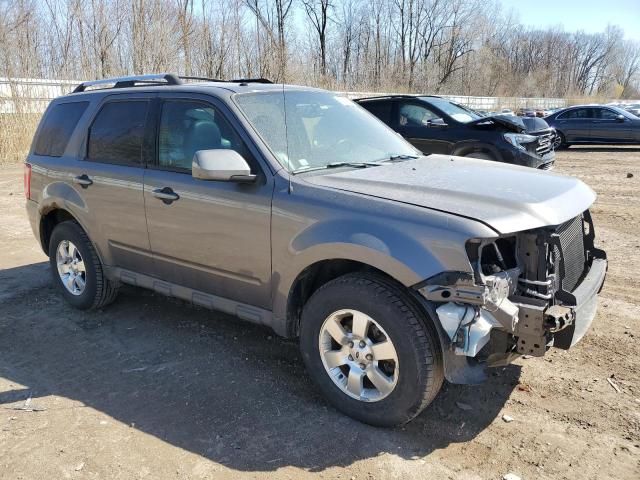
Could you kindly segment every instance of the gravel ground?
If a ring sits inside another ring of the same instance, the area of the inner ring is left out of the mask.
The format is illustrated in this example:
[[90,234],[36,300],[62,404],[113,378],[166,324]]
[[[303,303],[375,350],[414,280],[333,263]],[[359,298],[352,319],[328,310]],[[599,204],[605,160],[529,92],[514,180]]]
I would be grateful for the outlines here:
[[71,309],[51,287],[46,259],[33,238],[23,210],[21,167],[0,168],[0,478],[156,479],[313,478],[369,479],[376,478],[498,479],[511,472],[525,479],[640,479],[640,303],[636,296],[640,286],[640,148],[574,148],[559,153],[557,171],[581,177],[600,194],[593,211],[600,245],[608,251],[610,266],[597,317],[585,339],[571,351],[552,350],[543,358],[521,359],[508,368],[496,369],[488,382],[477,387],[446,385],[434,403],[418,418],[402,429],[378,429],[355,422],[326,405],[306,376],[295,342],[279,339],[268,330],[134,288],[124,288],[117,302],[103,311],[84,313]]

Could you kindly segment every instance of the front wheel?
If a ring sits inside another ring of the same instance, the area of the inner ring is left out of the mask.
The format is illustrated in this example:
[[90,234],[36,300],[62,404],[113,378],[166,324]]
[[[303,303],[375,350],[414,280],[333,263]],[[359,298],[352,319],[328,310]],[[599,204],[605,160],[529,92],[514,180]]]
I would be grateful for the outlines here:
[[491,155],[485,152],[472,152],[470,153],[465,155],[465,157],[486,160],[495,161],[495,158]]
[[435,398],[443,383],[443,369],[439,342],[433,326],[402,289],[381,276],[366,274],[348,274],[329,282],[316,291],[304,307],[301,324],[300,343],[303,358],[310,375],[325,396],[337,409],[363,422],[378,426],[394,426],[408,422],[417,415]]

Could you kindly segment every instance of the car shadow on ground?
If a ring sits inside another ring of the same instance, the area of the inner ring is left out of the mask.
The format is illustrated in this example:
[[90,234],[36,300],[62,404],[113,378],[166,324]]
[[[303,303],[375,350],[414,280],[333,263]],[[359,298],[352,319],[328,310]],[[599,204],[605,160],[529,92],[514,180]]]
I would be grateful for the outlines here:
[[24,387],[0,394],[0,404],[20,401],[32,395],[35,403],[46,405],[46,395],[57,395],[81,402],[145,433],[239,471],[272,471],[287,465],[317,471],[334,466],[348,466],[357,461],[387,452],[404,458],[421,457],[455,442],[468,442],[495,420],[518,382],[520,366],[496,369],[487,383],[480,386],[446,385],[432,405],[410,424],[396,429],[376,429],[348,418],[326,404],[308,379],[295,341],[280,339],[267,329],[225,315],[200,309],[140,289],[124,288],[114,304],[99,312],[80,312],[68,306],[50,285],[48,266],[42,263],[0,271],[0,375]]

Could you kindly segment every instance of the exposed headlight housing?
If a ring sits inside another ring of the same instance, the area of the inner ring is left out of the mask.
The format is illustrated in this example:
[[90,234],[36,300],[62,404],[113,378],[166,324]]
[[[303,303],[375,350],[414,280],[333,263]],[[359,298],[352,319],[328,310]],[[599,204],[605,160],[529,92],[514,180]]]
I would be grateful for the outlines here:
[[521,150],[526,151],[526,144],[532,143],[536,141],[537,137],[532,135],[517,133],[505,133],[504,136],[505,140],[515,147]]

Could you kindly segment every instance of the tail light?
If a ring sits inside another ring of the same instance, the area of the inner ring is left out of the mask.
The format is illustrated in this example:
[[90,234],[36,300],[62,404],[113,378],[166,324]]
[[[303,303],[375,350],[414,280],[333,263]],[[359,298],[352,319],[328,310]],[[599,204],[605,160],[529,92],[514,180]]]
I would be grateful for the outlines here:
[[25,197],[27,200],[31,199],[31,177],[32,169],[30,164],[26,163],[25,162],[24,169],[24,191]]

